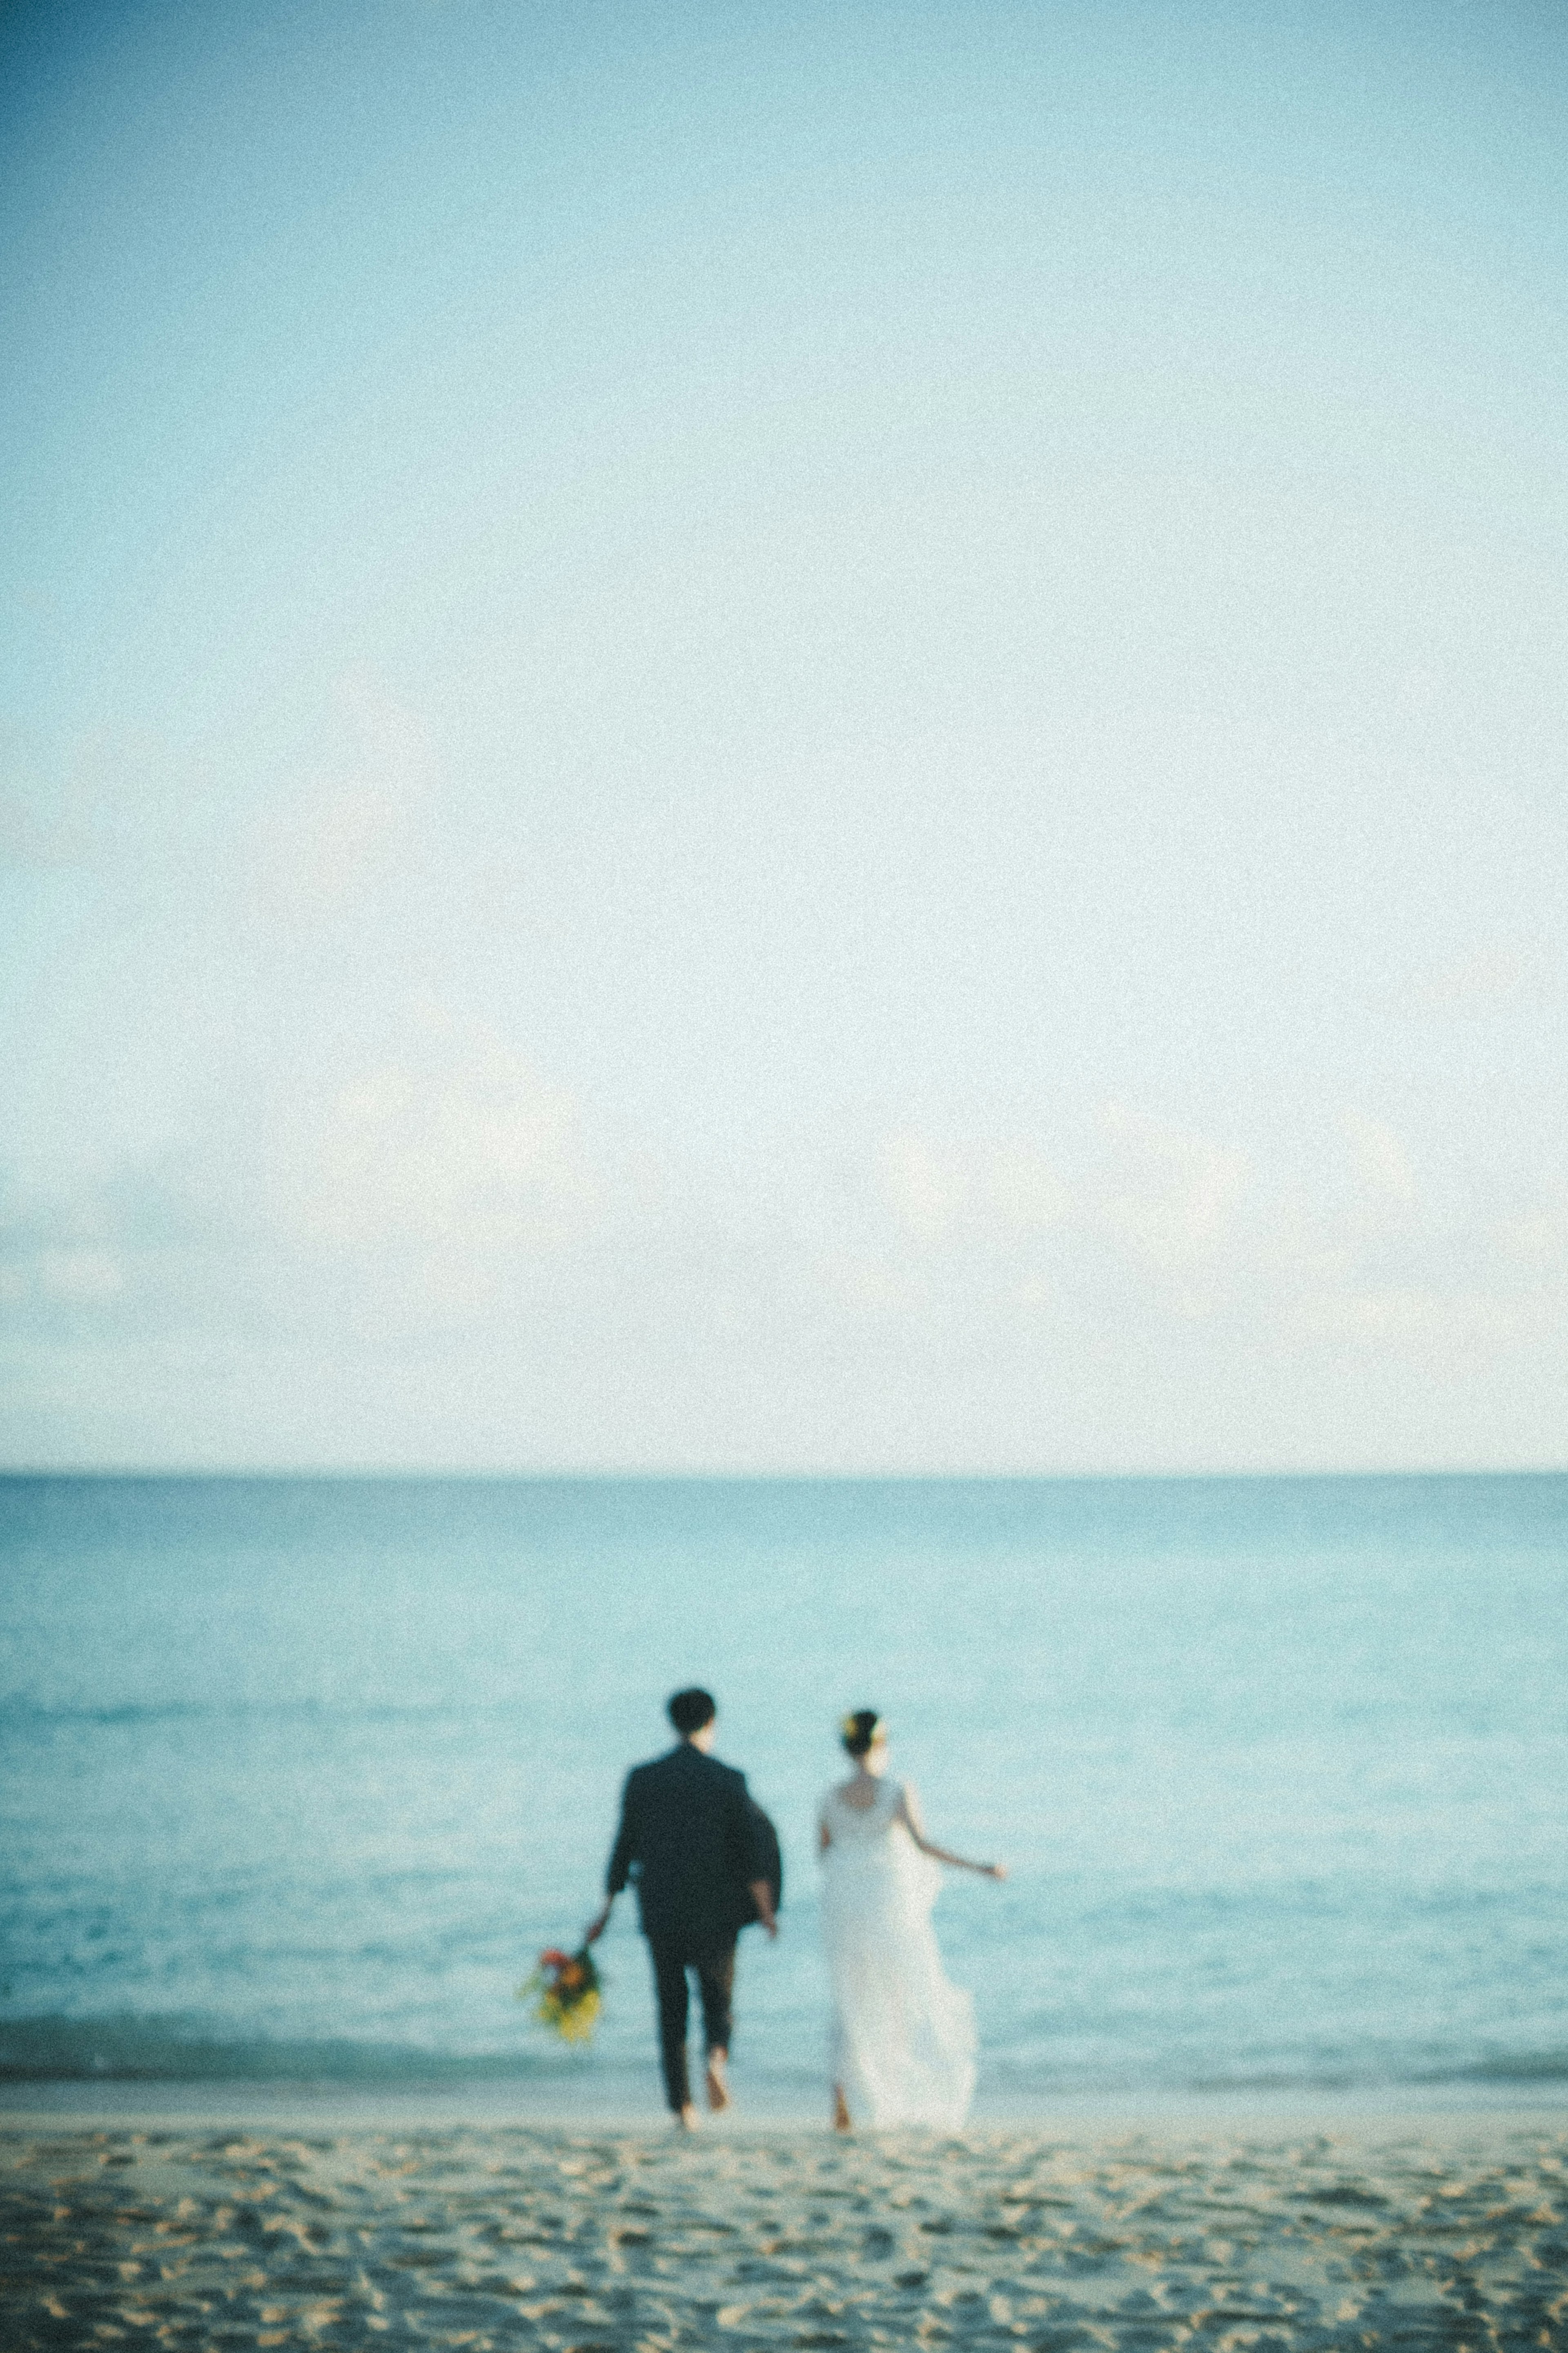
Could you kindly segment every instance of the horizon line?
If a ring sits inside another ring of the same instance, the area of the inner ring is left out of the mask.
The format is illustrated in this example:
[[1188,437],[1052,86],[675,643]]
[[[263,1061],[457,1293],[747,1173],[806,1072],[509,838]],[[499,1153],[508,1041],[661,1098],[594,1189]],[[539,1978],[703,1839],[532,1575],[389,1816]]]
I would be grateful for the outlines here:
[[59,1480],[351,1483],[381,1481],[510,1484],[820,1485],[976,1485],[1240,1482],[1247,1481],[1423,1481],[1450,1479],[1559,1479],[1568,1476],[1564,1464],[1093,1470],[868,1470],[613,1468],[502,1468],[371,1465],[323,1466],[0,1464],[0,1482]]

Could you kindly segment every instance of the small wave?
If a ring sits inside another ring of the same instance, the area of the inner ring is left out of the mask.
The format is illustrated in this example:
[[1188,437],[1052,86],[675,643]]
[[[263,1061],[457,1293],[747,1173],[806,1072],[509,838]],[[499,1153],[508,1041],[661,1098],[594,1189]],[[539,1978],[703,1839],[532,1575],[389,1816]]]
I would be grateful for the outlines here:
[[1437,2076],[1422,2077],[1426,2081],[1448,2081],[1506,2084],[1552,2084],[1568,2082],[1568,2052],[1553,2052],[1491,2056]]
[[216,1709],[210,1703],[168,1702],[131,1702],[89,1705],[42,1702],[26,1695],[10,1694],[0,1699],[0,1724],[12,1724],[23,1728],[70,1724],[106,1726],[153,1725],[164,1722],[204,1719],[216,1714],[233,1714],[238,1711]]
[[280,2038],[239,2034],[201,2020],[119,2017],[90,2020],[37,2017],[0,2022],[0,2082],[303,2082],[371,2085],[422,2084],[457,2085],[503,2077],[544,2079],[582,2066],[582,2054],[520,2052],[516,2049],[478,2053],[444,2052],[416,2046],[333,2038]]
[[1169,2087],[1202,2094],[1260,2095],[1309,2094],[1353,2094],[1420,2087],[1423,2091],[1469,2085],[1546,2085],[1568,2082],[1568,2053],[1548,2052],[1466,2060],[1458,2056],[1448,2063],[1417,2065],[1370,2055],[1363,2064],[1302,2065],[1252,2071],[1218,2072],[1173,2080]]
[[[300,2084],[364,2087],[460,2087],[494,2081],[564,2082],[602,2065],[608,2054],[541,2046],[457,2052],[387,2041],[247,2033],[221,2020],[187,2014],[148,2017],[121,2014],[86,2018],[36,2016],[0,2021],[0,2083]],[[1007,2098],[1182,2096],[1273,2099],[1415,2092],[1549,2089],[1568,2084],[1568,2052],[1547,2050],[1409,2067],[1369,2058],[1367,2063],[1202,2071],[1108,2063],[1066,2066],[1020,2064],[993,2052],[984,2071],[990,2093]],[[757,2076],[776,2093],[816,2085],[816,2070],[775,2055],[761,2061]]]
[[1457,2054],[1449,2063],[1404,2064],[1384,2053],[1367,2053],[1362,2063],[1314,2063],[1305,2057],[1296,2065],[1189,2070],[1177,2064],[1105,2063],[1062,2066],[1011,2063],[995,2053],[984,2072],[993,2088],[1006,2097],[1104,2096],[1125,2100],[1141,2096],[1253,2100],[1383,2096],[1417,2091],[1423,2094],[1496,2087],[1544,2088],[1568,2084],[1568,2053],[1548,2052],[1471,2060]]
[[0,1723],[26,1730],[57,1725],[104,1727],[149,1726],[175,1722],[217,1722],[224,1725],[312,1722],[335,1725],[467,1720],[506,1712],[499,1703],[492,1706],[441,1702],[336,1701],[312,1696],[258,1701],[242,1699],[124,1701],[98,1704],[45,1701],[26,1694],[0,1695]]

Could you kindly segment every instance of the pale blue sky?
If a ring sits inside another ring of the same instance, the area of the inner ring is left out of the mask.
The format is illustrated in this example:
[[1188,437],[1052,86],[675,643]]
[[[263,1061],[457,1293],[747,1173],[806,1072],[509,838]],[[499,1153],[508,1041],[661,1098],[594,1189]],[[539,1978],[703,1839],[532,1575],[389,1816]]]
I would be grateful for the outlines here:
[[5,1099],[0,1453],[15,1463],[943,1471],[1561,1464],[1568,1419],[1568,1139],[1563,1069],[1568,28],[1556,7],[581,6],[482,0],[15,8],[0,31],[5,540],[0,556]]

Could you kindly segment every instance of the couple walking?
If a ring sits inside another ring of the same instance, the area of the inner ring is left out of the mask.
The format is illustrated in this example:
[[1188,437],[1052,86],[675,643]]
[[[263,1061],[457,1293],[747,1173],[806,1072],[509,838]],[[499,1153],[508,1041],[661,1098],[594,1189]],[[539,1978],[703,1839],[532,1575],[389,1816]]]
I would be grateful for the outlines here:
[[[916,2124],[952,2128],[964,2121],[974,2081],[974,2032],[970,1998],[945,1978],[929,1917],[942,1864],[1001,1880],[1003,1866],[971,1862],[928,1840],[912,1790],[889,1775],[887,1731],[873,1710],[846,1717],[839,1735],[853,1770],[823,1798],[816,1827],[824,1871],[822,1922],[833,2001],[834,2126]],[[669,2105],[684,2130],[698,2121],[688,2073],[689,1971],[695,1974],[702,2007],[708,2105],[716,2112],[729,2105],[727,2077],[736,1943],[741,1927],[754,1920],[775,1938],[782,1875],[772,1824],[749,1798],[743,1775],[713,1757],[717,1709],[706,1691],[679,1691],[668,1703],[678,1746],[629,1774],[606,1879],[606,1901],[586,1933],[590,1944],[605,1931],[616,1897],[634,1876],[654,1972],[665,2086]]]

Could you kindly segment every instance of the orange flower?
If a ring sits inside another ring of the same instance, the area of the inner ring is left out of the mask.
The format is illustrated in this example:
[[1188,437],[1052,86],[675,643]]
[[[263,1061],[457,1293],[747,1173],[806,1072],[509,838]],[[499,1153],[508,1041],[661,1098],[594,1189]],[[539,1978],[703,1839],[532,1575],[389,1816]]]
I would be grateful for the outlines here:
[[570,2042],[587,2042],[601,2006],[599,1974],[591,1954],[585,1947],[573,1956],[557,1947],[548,1947],[541,1953],[538,1968],[517,1991],[519,1999],[529,2002],[538,2021]]

